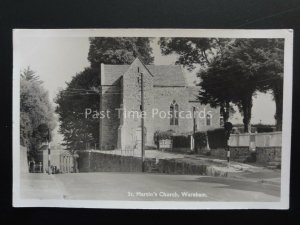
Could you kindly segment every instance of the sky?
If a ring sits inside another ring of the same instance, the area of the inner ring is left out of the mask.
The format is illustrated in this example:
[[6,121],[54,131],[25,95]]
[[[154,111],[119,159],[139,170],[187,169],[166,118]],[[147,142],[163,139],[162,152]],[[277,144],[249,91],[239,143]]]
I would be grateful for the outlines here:
[[[89,48],[89,42],[88,37],[48,37],[43,36],[39,37],[23,37],[17,41],[19,41],[17,52],[18,65],[14,65],[19,72],[29,66],[40,78],[44,82],[44,86],[49,92],[50,99],[52,102],[59,90],[66,87],[66,82],[70,82],[73,76],[77,73],[81,72],[84,68],[89,66],[89,63],[87,59]],[[265,94],[259,93],[253,99],[252,118],[251,123],[256,123],[275,124],[274,116],[275,112],[275,104],[270,93]],[[157,43],[158,39],[156,38],[152,41],[151,45],[153,49],[154,64],[159,65],[167,65],[174,64],[176,60],[176,55],[167,56],[163,56]],[[191,72],[185,70],[185,78],[188,85],[194,85],[194,81],[196,80],[195,71]],[[242,117],[238,112],[229,120],[234,123],[242,123]],[[62,137],[56,137],[60,139]]]

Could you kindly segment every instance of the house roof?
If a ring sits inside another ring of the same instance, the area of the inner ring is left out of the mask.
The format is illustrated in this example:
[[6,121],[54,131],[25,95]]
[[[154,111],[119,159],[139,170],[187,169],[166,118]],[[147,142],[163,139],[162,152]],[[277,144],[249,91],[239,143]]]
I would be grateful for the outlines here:
[[[147,68],[154,77],[154,85],[157,86],[186,86],[186,84],[182,70],[180,66],[178,65],[146,65],[145,67]],[[104,66],[103,64],[103,73],[102,85],[115,85],[119,78],[123,76],[130,66],[131,65],[109,65],[105,64]]]

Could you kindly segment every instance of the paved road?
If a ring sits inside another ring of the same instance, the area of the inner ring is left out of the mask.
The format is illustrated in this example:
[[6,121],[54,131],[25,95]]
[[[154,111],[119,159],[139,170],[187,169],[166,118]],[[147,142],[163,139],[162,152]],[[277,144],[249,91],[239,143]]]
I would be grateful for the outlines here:
[[91,173],[61,174],[55,175],[54,179],[61,192],[61,196],[65,199],[90,200],[141,200],[186,201],[275,201],[279,201],[280,193],[280,186],[246,180],[242,180],[230,178],[211,177],[190,175],[176,175],[154,174],[128,173],[103,173]]

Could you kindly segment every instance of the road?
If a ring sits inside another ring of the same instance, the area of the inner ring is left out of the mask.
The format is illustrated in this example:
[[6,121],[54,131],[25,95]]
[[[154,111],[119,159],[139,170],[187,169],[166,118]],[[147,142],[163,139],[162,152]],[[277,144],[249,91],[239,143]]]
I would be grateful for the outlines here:
[[83,173],[61,174],[54,175],[54,180],[58,188],[63,199],[90,200],[129,200],[158,201],[230,201],[234,202],[239,201],[280,201],[280,186],[276,185],[268,184],[250,180],[245,180],[230,178],[211,177],[192,175],[177,175],[155,174],[127,173],[103,173]]

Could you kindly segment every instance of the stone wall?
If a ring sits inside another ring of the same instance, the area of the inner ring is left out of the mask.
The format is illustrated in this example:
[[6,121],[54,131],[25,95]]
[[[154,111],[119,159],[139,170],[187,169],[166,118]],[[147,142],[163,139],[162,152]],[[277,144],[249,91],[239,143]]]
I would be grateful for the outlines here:
[[[255,161],[255,153],[249,150],[249,147],[230,147],[230,160],[242,162],[251,162]],[[210,151],[210,155],[216,157],[216,158],[225,159],[227,158],[227,152],[226,150],[222,148],[223,149],[211,149]]]
[[256,156],[257,162],[263,163],[270,162],[275,162],[273,161],[281,162],[281,147],[257,147],[256,150]]
[[[193,107],[196,107],[196,131],[204,131],[220,128],[220,109],[219,107],[213,108],[208,105],[204,105],[199,103],[200,102],[189,102],[189,108],[191,111]],[[211,121],[211,125],[207,125],[206,120],[206,115],[209,111],[212,116]],[[193,127],[193,122],[191,119],[191,127]]]
[[[123,77],[122,87],[123,91],[123,102],[122,106],[124,110],[124,113],[131,111],[140,113],[141,97],[141,78],[140,74],[143,73],[144,100],[144,110],[145,114],[144,118],[145,134],[145,145],[149,146],[154,145],[153,135],[154,133],[153,123],[153,119],[151,115],[154,106],[153,85],[153,75],[149,73],[149,72],[139,60],[135,60],[130,66],[126,72]],[[121,140],[121,145],[123,149],[127,146],[130,146],[131,148],[135,148],[139,147],[138,142],[139,137],[140,139],[141,125],[141,117],[136,115],[123,114],[124,118],[123,122],[120,126]]]
[[[185,87],[154,87],[154,93],[153,93],[155,101],[154,108],[156,108],[159,113],[161,112],[162,115],[170,111],[170,107],[174,100],[178,106],[178,111],[192,111],[189,107],[188,100],[188,94]],[[183,133],[187,132],[192,131],[192,119],[179,118],[178,125],[171,125],[168,116],[165,118],[158,114],[154,114],[154,124],[155,130],[163,131],[172,130],[178,133]]]
[[101,144],[100,148],[103,149],[115,149],[117,148],[118,136],[118,129],[120,125],[120,120],[117,109],[120,108],[121,94],[116,94],[121,92],[120,91],[120,81],[118,81],[112,86],[103,86],[102,89],[102,96],[100,108],[100,111],[107,111],[109,112],[109,116],[105,116],[104,118],[100,118],[100,140]]
[[[220,115],[219,108],[212,108],[208,106],[195,102],[189,102],[189,98],[188,94],[187,87],[154,87],[154,93],[153,93],[155,101],[153,106],[160,111],[168,112],[170,110],[170,106],[173,101],[177,103],[179,107],[179,111],[182,111],[182,118],[179,118],[179,125],[170,125],[170,119],[166,118],[167,119],[161,118],[157,115],[154,118],[154,124],[155,130],[165,131],[168,130],[172,130],[179,134],[182,133],[193,132],[193,119],[192,117],[193,107],[196,107],[196,119],[197,131],[204,131],[221,127],[220,126]],[[206,114],[211,110],[212,117],[210,126],[206,126]]]
[[[256,151],[251,151],[250,152],[249,147],[230,147],[230,159],[234,161],[245,162],[255,162],[265,164],[267,165],[270,162],[276,162],[281,163],[281,147],[258,147],[257,146]],[[211,156],[222,159],[226,159],[227,155],[227,152],[223,149],[212,149],[209,151]]]
[[[118,155],[106,154],[95,152],[79,152],[79,158],[78,162],[79,172],[142,172],[142,165],[141,158],[130,156],[122,156]],[[145,172],[151,172],[152,168],[155,163],[155,159],[145,159]]]
[[[141,172],[142,170],[141,158],[130,156],[123,156],[117,155],[107,154],[96,152],[79,152],[79,160],[78,162],[79,172]],[[144,167],[145,168],[145,172],[150,173],[182,174],[192,174],[214,176],[227,176],[227,172],[214,166],[205,163],[200,165],[189,162],[179,159],[160,159],[158,162],[154,159],[146,159]]]

